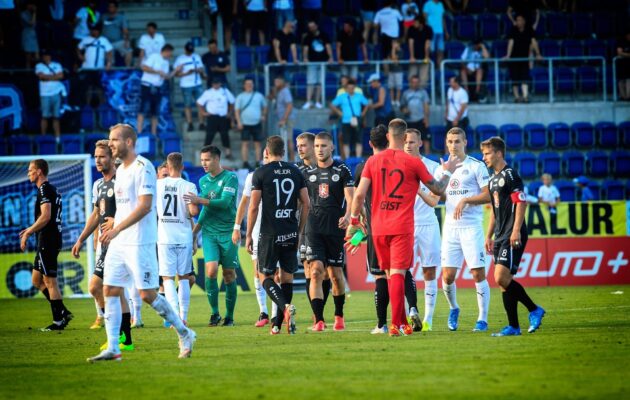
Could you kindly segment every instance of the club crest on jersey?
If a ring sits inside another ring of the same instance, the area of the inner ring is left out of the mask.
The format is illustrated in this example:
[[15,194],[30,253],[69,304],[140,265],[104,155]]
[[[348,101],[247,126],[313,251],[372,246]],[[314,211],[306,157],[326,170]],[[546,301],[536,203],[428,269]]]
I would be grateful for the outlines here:
[[459,180],[457,179],[452,179],[450,182],[450,186],[452,189],[456,189],[459,188],[460,184]]
[[317,179],[318,178],[314,175],[310,175],[309,177],[309,181],[311,182],[315,182]]
[[500,206],[499,194],[498,192],[494,192],[493,196],[494,202],[494,206],[495,208],[499,208]]
[[504,178],[500,178],[498,182],[499,187],[503,187],[505,184],[505,180]]
[[107,192],[107,197],[112,197],[114,194],[114,190],[111,188],[109,188]]
[[326,183],[321,183],[319,186],[319,190],[318,191],[319,193],[319,197],[324,199],[329,197],[329,185]]
[[215,199],[216,197],[216,193],[214,192],[210,192],[209,194],[209,198],[211,199]]
[[331,178],[333,182],[335,182],[339,181],[340,177],[338,174],[333,174]]

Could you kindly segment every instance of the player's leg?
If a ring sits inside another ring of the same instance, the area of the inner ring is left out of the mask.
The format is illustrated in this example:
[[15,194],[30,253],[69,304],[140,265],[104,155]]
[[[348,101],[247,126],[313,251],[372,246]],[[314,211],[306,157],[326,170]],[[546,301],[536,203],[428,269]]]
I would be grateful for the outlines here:
[[332,286],[332,291],[335,308],[335,322],[333,328],[336,331],[341,331],[345,329],[344,313],[345,297],[345,277],[343,272],[343,268],[345,260],[345,253],[343,236],[337,237],[325,237],[327,270]]
[[[323,311],[324,313],[324,308],[322,283],[325,270],[322,260],[312,258],[308,261],[310,268],[310,287],[308,288],[310,295],[310,303],[314,318],[314,324],[312,328],[315,331],[322,331],[325,329]],[[316,257],[313,253],[310,257]]]
[[[258,267],[259,277],[268,296],[278,307],[278,314],[273,322],[272,327],[271,334],[276,334],[280,333],[280,328],[284,319],[285,312],[290,308],[295,314],[295,308],[290,304],[286,298],[284,289],[286,288],[288,293],[289,286],[282,288],[282,281],[286,282],[290,278],[281,277],[281,283],[279,286],[274,280],[277,269],[277,264],[280,257],[280,248],[274,242],[273,237],[266,237],[261,235],[258,252]],[[295,249],[292,257],[295,259]]]
[[431,225],[426,225],[421,227],[421,235],[416,237],[419,241],[422,250],[420,256],[420,265],[422,266],[424,285],[425,285],[424,294],[425,305],[424,316],[422,323],[422,331],[428,331],[432,330],[432,320],[436,302],[438,289],[437,280],[437,267],[440,263],[440,243],[441,245],[440,233],[438,223]]
[[179,312],[180,317],[187,326],[188,315],[190,303],[191,282],[190,277],[194,275],[192,255],[192,242],[181,246],[181,250],[178,254],[177,270],[178,282],[178,290],[177,290],[179,309],[174,309]]
[[377,326],[370,332],[373,334],[383,334],[388,332],[387,323],[387,311],[389,304],[388,282],[385,272],[380,269],[371,233],[367,238],[367,270],[375,279],[375,283],[374,300],[377,318]]
[[254,285],[256,293],[256,296],[259,307],[259,316],[257,321],[255,324],[256,327],[264,327],[269,321],[269,316],[267,306],[267,297],[263,287],[257,273],[258,267],[258,247],[259,237],[255,236],[253,240],[253,250],[251,258],[253,267],[254,277]]
[[490,288],[486,276],[486,252],[484,246],[484,234],[482,226],[473,228],[462,228],[462,235],[468,239],[461,242],[461,243],[467,265],[471,272],[475,284],[479,314],[473,331],[478,332],[487,331],[488,327],[487,323],[490,300]]
[[103,275],[104,255],[99,247],[96,252],[96,260],[94,272],[90,279],[88,286],[89,293],[94,299],[97,312],[97,316],[90,329],[94,330],[102,328],[104,325],[104,311],[103,280]]
[[420,265],[421,249],[422,248],[419,236],[422,228],[421,226],[414,226],[414,233],[413,256],[410,268],[405,275],[405,296],[408,307],[408,315],[414,331],[422,331],[422,322],[419,315],[417,303],[417,288],[414,274],[418,269]]
[[217,240],[214,236],[206,235],[202,233],[202,241],[206,275],[205,280],[205,288],[209,304],[211,308],[211,314],[208,326],[218,326],[221,319],[218,302],[219,292],[219,288],[217,278],[220,255],[220,251]]
[[405,276],[412,263],[414,238],[412,233],[406,235],[398,235],[389,237],[390,251],[389,290],[391,306],[392,306],[392,324],[399,329],[402,334],[408,335],[414,332],[407,322],[405,310]]
[[140,328],[145,327],[142,318],[142,300],[138,289],[133,282],[129,288],[129,302],[131,307],[132,321],[132,328]]
[[47,290],[49,296],[49,300],[53,317],[53,323],[43,330],[63,330],[72,317],[65,307],[63,303],[61,292],[58,285],[57,278],[57,258],[59,251],[54,249],[44,249],[42,248],[38,250],[35,267],[43,276],[43,284]]
[[280,246],[278,253],[278,260],[277,264],[279,272],[280,286],[287,304],[284,308],[284,312],[281,314],[284,320],[287,324],[287,329],[289,334],[295,334],[296,330],[295,319],[295,307],[292,303],[294,274],[297,272],[298,267],[296,255],[297,243],[298,242],[284,246]]
[[457,302],[455,281],[458,271],[461,267],[464,259],[463,252],[461,247],[458,229],[444,226],[441,250],[442,276],[442,288],[449,305],[448,330],[455,331],[458,327],[458,321],[460,309]]
[[123,350],[129,351],[134,350],[134,347],[131,334],[131,317],[129,304],[125,296],[125,292],[123,288],[120,293],[121,311],[121,316],[120,341],[119,347]]
[[[158,244],[158,255],[159,275],[162,279],[162,284],[165,298],[174,310],[179,310],[178,297],[174,279],[177,272],[179,250],[176,245]],[[170,325],[165,321],[164,326],[170,329]]]
[[231,239],[231,235],[227,235],[219,238],[219,243],[221,251],[221,258],[220,262],[223,269],[223,277],[226,289],[225,301],[226,303],[226,313],[223,326],[234,326],[234,312],[237,299],[237,271],[240,267],[240,262],[238,258],[238,246],[233,243]]

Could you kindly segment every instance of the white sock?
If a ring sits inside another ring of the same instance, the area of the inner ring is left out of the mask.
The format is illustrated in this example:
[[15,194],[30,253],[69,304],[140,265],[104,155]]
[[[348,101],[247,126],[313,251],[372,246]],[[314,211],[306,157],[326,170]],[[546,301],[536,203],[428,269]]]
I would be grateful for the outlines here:
[[179,310],[180,316],[183,321],[187,321],[188,317],[189,308],[190,302],[190,282],[186,279],[181,279],[178,284],[179,306]]
[[94,299],[95,303],[96,310],[97,312],[97,316],[100,317],[104,317],[104,314],[101,308],[96,300],[97,299]]
[[133,307],[133,302],[131,298],[131,293],[129,288],[125,286],[124,291],[124,295],[126,299],[128,306],[130,314],[131,320],[134,321],[135,319],[135,310]]
[[130,298],[133,309],[134,320],[137,321],[141,321],[142,319],[141,315],[142,303],[142,299],[140,295],[139,290],[134,286],[133,285],[130,289]]
[[116,353],[120,353],[119,344],[120,329],[122,317],[120,297],[118,296],[109,296],[105,298],[105,323],[108,342],[108,350]]
[[272,311],[271,318],[273,318],[277,317],[278,313],[278,307],[276,303],[274,302],[272,302]]
[[428,281],[424,280],[425,286],[424,292],[425,304],[424,317],[423,321],[432,324],[432,320],[436,302],[438,287],[436,279]]
[[172,279],[164,279],[163,282],[164,291],[166,300],[175,312],[179,312],[178,296],[177,291],[175,285],[175,281]]
[[266,294],[265,290],[262,286],[258,277],[254,277],[254,284],[256,292],[256,295],[259,307],[260,312],[263,313],[268,314],[268,311],[266,301]]
[[481,321],[487,322],[488,313],[489,309],[490,297],[490,288],[487,280],[483,280],[482,282],[476,282],[475,284],[477,295],[477,300],[479,309],[479,313],[478,320]]
[[181,319],[164,298],[158,294],[153,302],[151,306],[160,316],[168,322],[172,324],[180,336],[184,335],[189,330],[183,323]]
[[459,308],[456,298],[456,284],[454,281],[453,283],[449,285],[442,281],[443,285],[443,291],[447,299],[450,309],[455,309]]

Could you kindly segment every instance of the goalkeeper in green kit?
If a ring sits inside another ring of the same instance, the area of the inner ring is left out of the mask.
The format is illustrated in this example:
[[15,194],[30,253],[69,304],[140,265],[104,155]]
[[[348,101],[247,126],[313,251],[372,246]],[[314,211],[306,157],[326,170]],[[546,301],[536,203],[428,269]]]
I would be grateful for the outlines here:
[[214,146],[206,146],[201,149],[201,164],[207,174],[199,180],[200,196],[196,196],[192,193],[184,194],[184,201],[204,205],[192,234],[195,239],[200,229],[202,233],[203,252],[206,272],[205,287],[208,299],[212,312],[208,326],[218,326],[221,321],[218,302],[219,288],[217,277],[219,264],[223,269],[223,278],[226,289],[226,312],[222,326],[234,326],[233,318],[237,295],[236,269],[240,267],[238,256],[238,245],[233,244],[231,238],[234,226],[237,205],[238,179],[235,173],[221,168],[221,150]]

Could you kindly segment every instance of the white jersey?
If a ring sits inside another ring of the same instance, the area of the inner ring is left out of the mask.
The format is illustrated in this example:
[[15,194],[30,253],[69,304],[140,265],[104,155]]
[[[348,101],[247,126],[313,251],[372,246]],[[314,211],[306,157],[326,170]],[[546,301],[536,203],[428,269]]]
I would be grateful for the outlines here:
[[[417,194],[414,206],[414,220],[415,226],[430,225],[438,223],[434,208],[430,206]],[[440,165],[436,162],[428,158],[420,156],[422,161],[431,175],[435,174],[436,170]],[[431,194],[430,190],[420,181],[420,189],[426,194]]]
[[[252,235],[253,239],[257,241],[260,234],[261,219],[262,211],[262,200],[259,204],[258,216],[253,228]],[[244,185],[243,191],[243,195],[251,198],[252,190],[252,182],[253,172],[250,172],[247,176]]]
[[120,245],[133,245],[156,244],[157,238],[156,189],[156,171],[151,162],[139,154],[136,159],[128,166],[122,164],[117,168],[116,175],[115,189],[116,203],[115,227],[123,221],[135,210],[138,205],[139,196],[152,195],[152,202],[151,211],[139,221],[121,232],[111,242]]
[[[489,173],[487,168],[484,163],[474,158],[467,156],[462,163],[461,167],[455,170],[449,182],[448,187],[445,192],[446,198],[446,211],[445,224],[454,227],[481,227],[483,218],[483,205],[466,205],[459,220],[455,220],[452,216],[457,205],[463,198],[467,198],[478,195],[489,183]],[[438,166],[434,175],[436,179],[440,179],[443,171],[442,166]]]
[[197,190],[194,184],[181,178],[175,178],[167,177],[157,181],[157,188],[156,205],[158,217],[158,244],[192,244],[192,229],[187,207],[188,203],[184,201],[184,194],[191,192],[197,195]]

